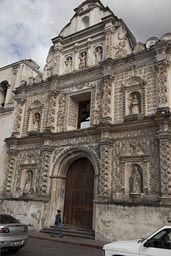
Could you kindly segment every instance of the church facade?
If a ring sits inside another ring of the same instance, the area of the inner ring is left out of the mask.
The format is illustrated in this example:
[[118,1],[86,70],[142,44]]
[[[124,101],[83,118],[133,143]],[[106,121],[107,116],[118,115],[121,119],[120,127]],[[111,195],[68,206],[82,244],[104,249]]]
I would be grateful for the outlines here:
[[144,43],[138,43],[122,19],[118,19],[108,7],[104,7],[100,0],[87,0],[78,6],[72,19],[52,41],[53,44],[49,51],[43,73],[22,82],[15,90],[15,118],[11,135],[4,138],[7,148],[8,164],[6,168],[1,190],[1,210],[13,213],[26,222],[33,228],[38,230],[52,225],[57,208],[62,210],[63,223],[95,230],[95,240],[107,240],[140,237],[151,229],[171,222],[171,70],[171,34],[167,33],[160,38],[150,38]]

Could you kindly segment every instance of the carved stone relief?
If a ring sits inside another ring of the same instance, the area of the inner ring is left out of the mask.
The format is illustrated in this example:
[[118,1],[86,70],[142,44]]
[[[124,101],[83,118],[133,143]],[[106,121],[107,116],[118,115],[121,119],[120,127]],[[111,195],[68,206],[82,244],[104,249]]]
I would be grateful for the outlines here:
[[23,123],[23,116],[25,108],[25,100],[22,100],[18,102],[16,116],[14,125],[13,136],[16,136],[17,137],[21,135]]
[[160,139],[160,160],[161,178],[161,187],[162,197],[170,197],[171,195],[171,175],[170,177],[171,169],[171,148],[169,140],[165,139]]
[[59,95],[59,109],[57,115],[57,121],[58,127],[57,125],[58,132],[64,131],[65,127],[65,116],[66,100],[66,93],[65,95],[62,91]]
[[119,58],[121,57],[125,57],[123,56],[127,55],[127,50],[125,49],[126,47],[126,42],[127,38],[126,33],[123,33],[121,36],[121,33],[118,33],[118,45],[113,47],[115,50],[115,57]]
[[42,169],[43,176],[42,179],[42,185],[41,189],[43,193],[47,193],[48,191],[48,182],[49,170],[50,162],[51,152],[47,151],[46,150],[43,154]]
[[60,64],[62,53],[60,51],[56,51],[54,55],[53,64],[53,75],[56,75],[60,73]]
[[100,120],[101,106],[101,90],[99,82],[93,86],[91,92],[91,123],[92,125],[96,125],[99,124]]
[[16,159],[16,155],[13,155],[12,153],[10,154],[9,155],[9,161],[7,169],[6,181],[5,182],[4,192],[9,193],[13,192],[12,191],[12,187],[14,179],[15,171]]
[[110,25],[112,24],[106,24],[105,29],[105,50],[104,48],[105,53],[105,57],[106,59],[108,58],[112,58],[113,52],[113,39],[117,29],[121,26],[121,23],[119,21],[115,21],[114,24]]
[[102,119],[105,123],[105,121],[110,122],[111,122],[112,118],[112,79],[106,78],[108,79],[104,79],[103,93],[102,108]]
[[57,101],[59,93],[60,92],[52,92],[49,96],[49,108],[48,117],[46,131],[47,129],[52,132],[56,130],[56,128],[57,122],[56,124],[57,118]]
[[102,197],[110,197],[111,195],[111,146],[109,145],[102,145],[100,148],[100,169],[99,186],[99,196]]
[[167,79],[167,73],[168,65],[167,61],[162,61],[164,62],[159,62],[157,68],[158,66],[158,78],[159,94],[159,107],[167,107],[168,101],[168,96]]
[[156,184],[157,184],[159,172],[156,163],[155,175],[155,179],[154,177],[153,168],[150,167],[156,161],[153,155],[155,152],[155,147],[151,152],[150,147],[151,142],[145,139],[143,140],[137,140],[119,141],[114,144],[113,149],[113,157],[112,155],[113,163],[112,186],[112,195],[113,199],[124,199],[125,195],[128,200],[136,196],[148,196],[150,192],[152,196],[157,192],[159,196],[159,188]]

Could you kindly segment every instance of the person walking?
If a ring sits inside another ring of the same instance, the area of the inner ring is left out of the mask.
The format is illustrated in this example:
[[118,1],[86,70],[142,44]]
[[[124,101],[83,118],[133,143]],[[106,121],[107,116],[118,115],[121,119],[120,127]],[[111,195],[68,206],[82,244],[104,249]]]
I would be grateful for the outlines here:
[[62,230],[62,226],[63,226],[61,218],[61,211],[59,210],[57,210],[57,215],[56,213],[55,221],[51,235],[51,237],[54,237],[56,229],[58,229],[59,238],[60,236],[62,238],[63,237]]

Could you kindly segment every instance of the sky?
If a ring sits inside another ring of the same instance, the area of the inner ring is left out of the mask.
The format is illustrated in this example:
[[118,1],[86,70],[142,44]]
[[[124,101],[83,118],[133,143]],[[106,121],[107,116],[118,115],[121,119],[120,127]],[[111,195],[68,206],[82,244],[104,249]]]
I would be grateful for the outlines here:
[[[45,64],[49,49],[52,44],[51,39],[57,36],[62,29],[70,20],[74,14],[74,9],[80,5],[84,0],[4,0],[0,0],[0,67],[25,59],[34,59],[40,67],[41,72]],[[118,18],[122,18],[135,37],[137,41],[144,43],[149,38],[154,36],[159,38],[166,33],[171,32],[171,0],[101,0],[102,4],[109,7]]]

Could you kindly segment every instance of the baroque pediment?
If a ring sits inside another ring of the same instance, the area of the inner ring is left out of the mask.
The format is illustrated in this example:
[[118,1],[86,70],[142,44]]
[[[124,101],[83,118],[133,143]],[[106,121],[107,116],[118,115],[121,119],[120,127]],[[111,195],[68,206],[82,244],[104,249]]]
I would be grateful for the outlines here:
[[100,1],[98,0],[88,0],[86,1],[85,1],[80,5],[76,8],[74,10],[77,14],[81,14],[89,11],[93,9],[95,9],[93,8],[100,6],[98,7],[104,8],[104,7]]
[[[104,7],[100,0],[88,0],[86,1],[85,1],[80,5],[78,7],[74,9],[75,13],[68,24],[63,28],[59,35],[61,37],[65,37],[82,30],[95,25],[101,22],[103,18],[113,14],[111,10],[107,7]],[[93,15],[94,19],[91,19],[90,16],[92,17]]]

